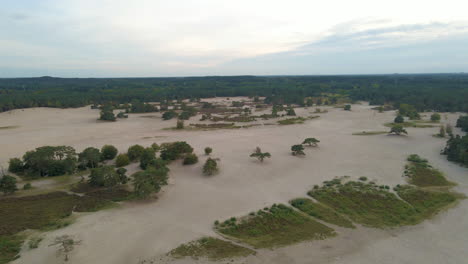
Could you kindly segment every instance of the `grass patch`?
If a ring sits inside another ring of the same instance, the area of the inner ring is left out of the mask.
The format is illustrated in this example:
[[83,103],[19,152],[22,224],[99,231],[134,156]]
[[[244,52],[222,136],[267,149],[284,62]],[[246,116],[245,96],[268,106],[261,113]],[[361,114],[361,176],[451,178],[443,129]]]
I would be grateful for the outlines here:
[[305,198],[298,198],[291,201],[290,200],[290,204],[296,208],[309,215],[332,224],[348,228],[355,228],[351,221],[344,217],[339,214],[332,209],[319,203],[313,202],[312,200]]
[[0,130],[14,129],[20,127],[18,126],[2,126],[1,128],[0,126]]
[[351,134],[353,135],[375,135],[386,134],[389,132],[387,131],[363,131],[361,132],[357,132]]
[[402,125],[403,127],[422,128],[426,128],[437,127],[440,125],[436,125],[432,123],[423,122],[419,121],[414,121],[412,122],[394,123],[389,123],[383,124],[387,127],[392,127],[396,125]]
[[244,257],[257,253],[250,249],[240,246],[233,244],[233,243],[216,238],[210,237],[204,237],[204,238],[181,245],[170,252],[169,255],[176,258],[190,257],[195,259],[202,258],[206,258],[212,260],[221,260],[229,258],[240,257]]
[[286,125],[299,124],[303,124],[306,119],[302,117],[297,117],[295,118],[290,118],[282,120],[277,121],[278,124],[281,125]]
[[333,184],[327,184],[322,187],[315,186],[308,194],[320,202],[334,209],[339,213],[349,216],[352,221],[367,226],[380,228],[401,226],[404,225],[413,225],[419,223],[442,208],[456,201],[457,196],[449,192],[437,192],[409,186],[398,186],[394,188],[401,198],[388,190],[387,186],[377,186],[371,183],[367,183],[350,181],[344,184],[339,183]]
[[19,253],[21,249],[21,247],[24,241],[24,237],[17,235],[9,235],[11,236],[0,235],[0,264],[5,264],[10,262],[18,258],[19,258]]
[[323,239],[335,235],[334,230],[291,208],[282,204],[278,204],[260,211],[256,214],[247,216],[239,220],[232,218],[222,223],[215,226],[216,230],[223,234],[241,241],[257,248],[271,248],[281,246],[285,246],[307,240],[318,239]]
[[405,168],[405,176],[409,177],[409,183],[420,187],[439,186],[451,186],[455,184],[447,180],[444,176],[442,172],[434,168],[428,164],[427,160],[421,159],[418,155],[414,154],[410,155],[408,159],[409,163]]

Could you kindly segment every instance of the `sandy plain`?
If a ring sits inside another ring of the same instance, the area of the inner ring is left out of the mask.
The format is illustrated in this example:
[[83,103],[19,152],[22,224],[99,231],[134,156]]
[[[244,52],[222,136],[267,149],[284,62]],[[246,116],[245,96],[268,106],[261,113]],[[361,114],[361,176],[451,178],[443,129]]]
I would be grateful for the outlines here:
[[[180,162],[171,163],[169,185],[151,201],[125,203],[119,208],[81,215],[73,225],[45,234],[45,239],[37,249],[23,251],[16,263],[62,263],[62,259],[56,257],[56,248],[47,246],[55,237],[64,234],[71,235],[82,242],[71,254],[69,263],[83,264],[184,263],[206,263],[210,261],[189,259],[173,260],[165,256],[167,252],[181,244],[204,236],[218,236],[212,229],[213,222],[235,216],[241,216],[274,203],[286,203],[292,198],[303,197],[312,186],[335,177],[347,175],[354,179],[364,175],[380,184],[393,185],[405,183],[402,173],[407,155],[415,153],[428,159],[431,164],[443,171],[448,179],[457,183],[455,191],[468,194],[468,169],[447,161],[440,153],[446,140],[433,137],[439,128],[408,128],[409,136],[374,135],[370,136],[354,136],[354,132],[389,130],[382,125],[395,119],[395,111],[379,113],[366,104],[353,104],[351,112],[331,107],[319,107],[329,111],[318,118],[295,125],[262,125],[248,128],[205,131],[173,131],[164,129],[175,125],[175,120],[162,121],[160,113],[131,114],[129,118],[110,123],[97,121],[98,112],[87,107],[72,109],[35,108],[0,113],[0,127],[14,127],[0,130],[0,165],[6,167],[9,157],[19,157],[26,151],[45,145],[70,145],[80,151],[89,146],[100,147],[105,144],[115,145],[122,153],[132,144],[145,145],[182,140],[192,145],[201,162],[191,166],[182,166]],[[273,250],[259,250],[255,256],[234,260],[235,263],[257,264],[264,263],[358,263],[362,264],[371,263],[466,263],[468,256],[468,200],[462,200],[457,206],[415,226],[386,230],[363,228],[349,230],[337,228],[338,237],[320,241],[311,241]],[[214,149],[212,156],[220,159],[220,173],[212,177],[203,176],[200,170],[206,157],[202,151],[207,145]],[[306,148],[306,157],[293,157],[289,150],[291,145],[301,143],[305,137],[315,137],[321,140],[319,148]],[[248,157],[256,145],[272,154],[272,158],[261,163]],[[442,123],[454,124],[459,114],[442,114]],[[317,107],[297,108],[296,113],[303,116],[317,115],[312,111]],[[200,123],[198,115],[186,123]],[[275,123],[274,119],[254,123]],[[226,101],[226,97],[211,100]],[[457,128],[454,133],[462,133]]]

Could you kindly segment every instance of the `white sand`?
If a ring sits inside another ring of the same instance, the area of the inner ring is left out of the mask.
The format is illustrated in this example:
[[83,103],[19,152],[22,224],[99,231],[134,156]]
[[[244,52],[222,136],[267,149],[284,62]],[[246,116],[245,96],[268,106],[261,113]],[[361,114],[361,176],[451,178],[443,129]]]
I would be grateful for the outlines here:
[[[269,205],[305,195],[312,186],[337,176],[349,175],[354,178],[365,176],[382,184],[394,185],[404,183],[402,176],[406,155],[416,153],[426,158],[434,165],[446,173],[448,179],[459,183],[456,191],[468,193],[468,169],[446,161],[439,153],[445,144],[445,140],[430,136],[438,132],[438,128],[409,128],[407,137],[381,135],[367,136],[352,136],[352,132],[384,130],[383,123],[393,121],[394,112],[377,113],[365,105],[353,105],[351,112],[333,108],[326,108],[331,111],[301,125],[256,127],[236,130],[196,131],[169,131],[160,129],[175,125],[176,120],[162,121],[159,113],[143,114],[131,114],[128,119],[110,123],[96,121],[98,111],[87,108],[71,109],[55,109],[37,108],[0,113],[0,126],[20,126],[14,129],[0,130],[0,163],[5,166],[10,157],[20,156],[26,151],[44,145],[70,144],[79,151],[89,146],[100,147],[105,144],[113,144],[122,151],[132,144],[149,145],[154,142],[159,143],[183,139],[193,146],[201,158],[198,164],[184,167],[178,162],[171,164],[170,183],[154,202],[128,203],[122,208],[87,214],[69,227],[48,233],[38,249],[24,251],[15,263],[62,263],[55,255],[55,248],[47,246],[51,239],[62,234],[73,235],[82,242],[71,255],[71,263],[130,264],[145,260],[154,260],[159,263],[159,256],[185,242],[207,235],[215,235],[212,229],[212,222],[234,216],[240,216]],[[261,250],[257,256],[246,258],[242,263],[464,263],[468,257],[468,204],[465,199],[456,207],[416,226],[387,231],[364,228],[352,231],[339,229],[339,237],[323,241],[314,241],[275,250]],[[207,178],[201,174],[201,166],[206,158],[202,153],[205,146],[214,148],[213,157],[221,158],[219,175]],[[290,156],[290,145],[300,143],[307,137],[315,137],[322,141],[319,148],[306,148],[307,155],[303,158]],[[256,145],[273,155],[262,164],[248,157]],[[300,115],[313,115],[313,108],[295,110]],[[207,263],[202,261],[184,260],[180,263]],[[448,114],[451,124],[459,115]],[[198,116],[186,123],[198,122]],[[257,121],[270,123],[274,120]]]

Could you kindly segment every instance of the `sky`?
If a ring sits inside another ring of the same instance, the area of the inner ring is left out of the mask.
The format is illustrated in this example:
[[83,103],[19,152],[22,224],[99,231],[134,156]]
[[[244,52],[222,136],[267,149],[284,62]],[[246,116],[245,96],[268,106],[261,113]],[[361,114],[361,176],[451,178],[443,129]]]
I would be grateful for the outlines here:
[[328,0],[324,1],[310,0],[229,0],[165,0],[0,0],[0,77],[24,77],[45,76],[68,77],[149,77],[172,76],[239,75],[311,75],[344,74],[421,73],[468,72],[468,0],[397,0],[387,1],[365,0]]

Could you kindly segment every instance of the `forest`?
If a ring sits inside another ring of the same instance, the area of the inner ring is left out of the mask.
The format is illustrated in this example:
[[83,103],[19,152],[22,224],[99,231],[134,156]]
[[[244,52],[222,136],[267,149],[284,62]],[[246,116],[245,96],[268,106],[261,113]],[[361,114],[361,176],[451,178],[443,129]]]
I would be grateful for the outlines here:
[[432,110],[430,111],[468,112],[468,74],[394,74],[392,75],[354,75],[332,76],[231,76],[187,77],[155,78],[58,78],[50,77],[28,78],[6,78],[0,79],[0,112],[21,108],[38,107],[55,107],[59,108],[78,107],[92,104],[115,103],[122,104],[137,100],[144,102],[159,102],[164,100],[204,98],[218,96],[266,96],[270,102],[293,103],[303,105],[306,97],[317,96],[344,96],[356,100],[366,100],[375,105],[392,104],[397,107],[401,103],[413,105],[419,111]]

